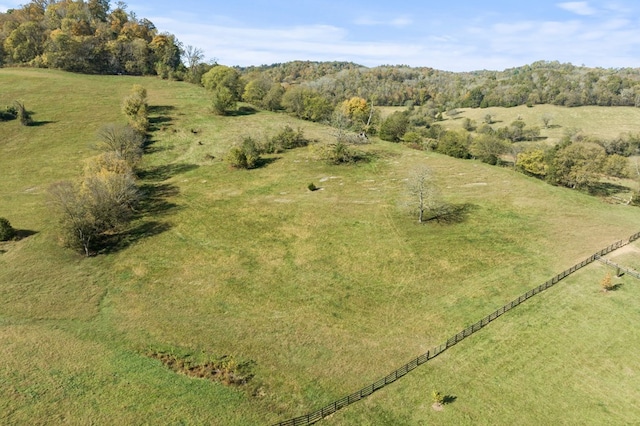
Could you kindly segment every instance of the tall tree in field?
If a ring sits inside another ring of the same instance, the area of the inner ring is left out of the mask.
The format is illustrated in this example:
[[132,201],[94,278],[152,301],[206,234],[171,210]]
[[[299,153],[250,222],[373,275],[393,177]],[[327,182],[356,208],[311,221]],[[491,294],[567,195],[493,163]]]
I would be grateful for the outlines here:
[[208,90],[214,92],[223,87],[229,90],[236,101],[240,99],[243,90],[243,86],[240,73],[233,68],[221,65],[216,65],[203,75],[201,81],[202,85]]
[[184,48],[183,55],[187,62],[188,72],[188,76],[187,80],[192,83],[199,83],[201,79],[196,79],[198,76],[197,69],[204,59],[204,51],[191,45],[188,45]]
[[422,223],[426,220],[425,215],[430,211],[437,211],[442,204],[440,200],[438,188],[434,181],[431,169],[426,166],[419,166],[412,171],[409,177],[408,186],[410,193],[413,198],[411,203],[418,215],[418,222]]
[[369,123],[369,120],[372,114],[372,107],[364,98],[358,97],[353,97],[344,101],[337,106],[337,111],[343,114],[349,121],[353,130],[358,131],[364,131]]
[[215,113],[221,115],[226,114],[229,110],[234,109],[241,96],[243,89],[240,73],[236,69],[221,65],[216,65],[202,76],[201,82],[206,89],[212,93],[212,107]]

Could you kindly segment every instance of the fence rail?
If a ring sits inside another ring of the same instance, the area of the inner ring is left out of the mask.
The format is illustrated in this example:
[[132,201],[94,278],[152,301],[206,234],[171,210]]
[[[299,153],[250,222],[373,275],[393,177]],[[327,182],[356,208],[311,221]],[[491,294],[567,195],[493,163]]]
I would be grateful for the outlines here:
[[346,397],[340,399],[314,412],[301,416],[277,423],[273,426],[293,426],[310,425],[363,398],[392,383],[412,370],[434,358],[443,352],[486,326],[510,310],[532,297],[553,286],[566,277],[596,260],[601,260],[601,257],[640,238],[640,231],[625,240],[619,241],[597,252],[588,258],[564,271],[542,284],[530,290],[451,337],[444,343],[430,350],[377,381]]
[[615,268],[619,271],[621,271],[636,278],[640,279],[640,273],[632,269],[624,267],[613,262],[607,259],[604,259],[598,256],[597,260],[601,262],[611,266]]

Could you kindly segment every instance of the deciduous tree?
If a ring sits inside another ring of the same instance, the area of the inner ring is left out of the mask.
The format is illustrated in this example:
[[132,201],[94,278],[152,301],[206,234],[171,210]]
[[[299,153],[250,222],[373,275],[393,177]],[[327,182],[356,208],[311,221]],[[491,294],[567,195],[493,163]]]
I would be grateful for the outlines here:
[[408,188],[413,199],[410,203],[417,213],[419,224],[427,220],[425,216],[430,211],[437,211],[442,204],[438,187],[434,182],[432,170],[426,166],[419,166],[412,171],[408,180]]
[[407,131],[409,126],[409,120],[408,113],[404,111],[396,111],[383,120],[380,125],[379,135],[381,139],[393,142],[399,142]]
[[107,124],[101,128],[98,134],[98,141],[95,148],[106,153],[112,152],[116,158],[123,160],[127,163],[129,167],[133,169],[138,163],[142,157],[143,151],[144,136],[138,131],[127,125]]
[[606,160],[606,154],[604,148],[596,144],[590,143],[573,143],[557,151],[553,159],[553,177],[556,183],[573,188],[582,189],[592,186],[598,179],[603,170],[603,167]]

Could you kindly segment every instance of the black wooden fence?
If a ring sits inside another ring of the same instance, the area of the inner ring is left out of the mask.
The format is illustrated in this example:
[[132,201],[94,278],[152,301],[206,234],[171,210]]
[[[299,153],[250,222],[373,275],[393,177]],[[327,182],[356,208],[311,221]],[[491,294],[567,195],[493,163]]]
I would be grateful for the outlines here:
[[569,275],[607,254],[640,238],[640,232],[633,235],[627,240],[621,240],[592,255],[588,258],[555,276],[546,282],[532,289],[453,336],[439,346],[435,347],[377,381],[347,396],[335,401],[316,411],[275,424],[274,426],[293,426],[310,425],[334,413],[338,410],[356,402],[402,377],[414,369],[439,355],[446,350],[484,327],[505,313],[537,294],[551,287]]
[[640,279],[640,274],[639,272],[629,268],[624,267],[609,260],[598,257],[597,260],[603,263],[613,267],[617,269],[618,273],[617,275],[619,276],[623,273],[630,275],[636,278]]

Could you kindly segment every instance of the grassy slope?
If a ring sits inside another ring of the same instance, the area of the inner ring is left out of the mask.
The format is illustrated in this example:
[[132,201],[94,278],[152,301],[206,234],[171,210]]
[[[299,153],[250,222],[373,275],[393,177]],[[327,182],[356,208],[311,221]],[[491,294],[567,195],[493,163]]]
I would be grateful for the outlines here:
[[[312,410],[374,381],[519,294],[602,247],[640,229],[638,209],[613,205],[491,166],[408,150],[400,146],[379,142],[366,148],[379,156],[373,163],[351,167],[328,166],[314,160],[313,150],[301,149],[278,155],[265,167],[247,172],[231,171],[218,159],[242,133],[261,137],[287,123],[305,128],[306,135],[325,140],[331,133],[321,126],[270,113],[223,118],[209,116],[205,94],[195,86],[150,79],[81,76],[49,71],[0,69],[0,105],[19,97],[44,125],[25,129],[15,122],[0,123],[1,213],[16,227],[37,232],[29,238],[0,246],[0,357],[0,380],[11,384],[0,391],[0,410],[9,422],[44,421],[54,415],[77,424],[91,418],[98,423],[158,421],[227,424],[269,423]],[[616,423],[640,414],[637,391],[629,382],[638,366],[629,360],[631,349],[640,343],[626,319],[619,327],[629,344],[607,349],[607,368],[575,356],[597,339],[604,340],[618,317],[605,316],[614,307],[626,318],[637,314],[633,281],[605,298],[596,290],[605,270],[595,265],[583,272],[577,286],[567,282],[516,311],[403,380],[328,420],[339,424],[396,424],[440,421],[512,424],[517,412],[521,423],[584,418],[609,422],[613,410]],[[114,253],[85,260],[57,247],[55,219],[47,213],[44,193],[49,182],[79,175],[82,159],[92,154],[87,147],[101,123],[122,120],[118,104],[134,82],[144,84],[166,127],[156,132],[144,165],[147,189],[172,195],[137,226],[157,231]],[[147,347],[176,346],[255,360],[264,396],[255,398],[243,392],[173,374],[139,354]],[[468,219],[462,224],[417,226],[403,208],[407,170],[421,162],[432,166],[448,201],[470,205]],[[432,413],[428,407],[432,386],[459,398],[442,413]],[[586,327],[580,318],[599,312],[606,318]],[[605,389],[622,382],[625,397]],[[310,181],[323,189],[312,194],[305,189]],[[557,341],[563,336],[573,345],[563,348]],[[597,398],[603,408],[587,410]],[[595,385],[583,378],[598,374]],[[501,400],[513,396],[513,405]]]

